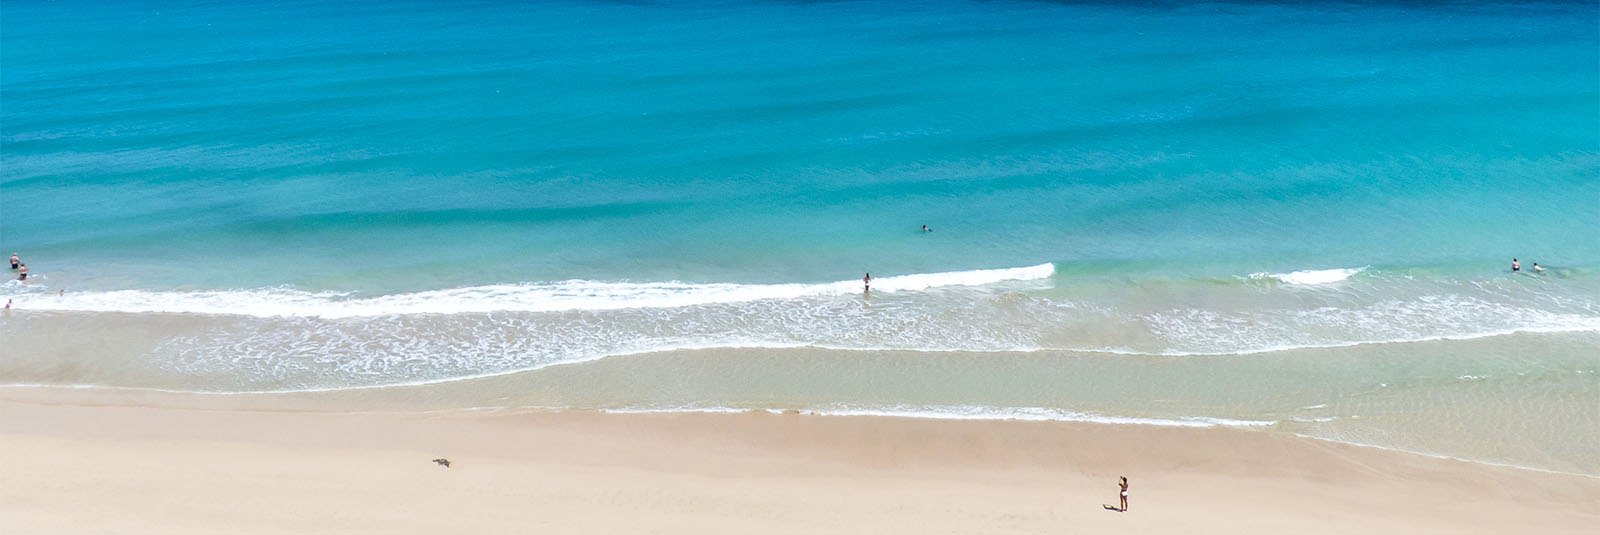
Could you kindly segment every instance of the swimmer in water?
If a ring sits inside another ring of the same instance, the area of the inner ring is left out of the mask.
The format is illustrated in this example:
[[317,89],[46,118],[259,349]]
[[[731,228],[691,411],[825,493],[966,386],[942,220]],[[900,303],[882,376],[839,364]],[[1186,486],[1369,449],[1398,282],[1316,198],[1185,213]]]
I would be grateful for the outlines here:
[[927,232],[931,232],[931,230],[926,224],[922,225],[922,231]]
[[1545,271],[1538,263],[1534,263],[1532,266],[1532,270],[1536,273],[1542,273]]
[[14,252],[10,259],[11,265],[11,270],[18,270],[20,262],[20,258],[17,253]]
[[871,280],[870,273],[867,273],[862,280],[864,284],[864,292],[870,292],[870,284]]
[[1512,272],[1516,272],[1520,271],[1520,265],[1517,259],[1515,258],[1514,257],[1512,264]]
[[25,281],[28,275],[29,268],[25,264],[21,264],[19,271],[19,281]]

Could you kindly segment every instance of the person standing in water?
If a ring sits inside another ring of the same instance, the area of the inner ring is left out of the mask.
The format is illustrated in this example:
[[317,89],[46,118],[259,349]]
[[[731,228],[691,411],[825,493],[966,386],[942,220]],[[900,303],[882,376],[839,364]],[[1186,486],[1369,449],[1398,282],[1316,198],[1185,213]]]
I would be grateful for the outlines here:
[[25,281],[28,275],[29,268],[25,264],[20,264],[19,275],[19,281]]
[[1520,265],[1517,259],[1515,258],[1514,257],[1512,264],[1512,268],[1511,268],[1513,272],[1517,272],[1520,271]]
[[17,253],[14,252],[10,259],[11,265],[11,270],[18,270],[20,263],[20,258]]
[[1129,484],[1126,476],[1121,476],[1119,486],[1120,510],[1125,513],[1128,509],[1128,490]]
[[871,280],[870,273],[866,273],[862,280],[864,284],[864,292],[870,292],[870,284]]

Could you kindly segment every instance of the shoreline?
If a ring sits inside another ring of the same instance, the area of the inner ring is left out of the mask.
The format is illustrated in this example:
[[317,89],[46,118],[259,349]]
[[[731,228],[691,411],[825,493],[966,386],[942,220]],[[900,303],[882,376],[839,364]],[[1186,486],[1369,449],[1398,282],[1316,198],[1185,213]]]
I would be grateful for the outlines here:
[[990,412],[971,415],[956,412],[882,411],[877,410],[841,411],[806,409],[693,407],[650,409],[579,408],[536,406],[427,407],[418,404],[400,408],[376,408],[370,403],[355,402],[341,396],[365,391],[433,385],[407,385],[321,390],[270,392],[197,392],[135,387],[111,387],[96,385],[0,385],[0,404],[69,405],[91,407],[119,407],[175,410],[214,410],[260,412],[296,412],[326,414],[406,414],[448,417],[529,413],[569,413],[628,416],[637,415],[658,416],[768,414],[833,419],[857,418],[957,422],[1002,422],[1201,429],[1219,429],[1257,433],[1403,455],[1505,469],[1600,480],[1600,475],[1486,460],[1313,435],[1290,430],[1271,429],[1280,422],[1208,417],[1167,418],[1123,416],[1069,412],[1040,408],[1003,408],[1015,413]]
[[[516,524],[563,532],[744,533],[1030,533],[1114,530],[1133,533],[1344,532],[1498,533],[1512,531],[1579,532],[1600,522],[1600,482],[1590,477],[1529,471],[1238,429],[987,420],[951,420],[758,412],[621,414],[583,411],[331,412],[213,407],[166,408],[103,404],[68,394],[47,400],[0,400],[0,442],[8,452],[0,466],[0,511],[19,532],[84,531],[151,532],[498,532]],[[1130,513],[1114,513],[1116,477],[1130,477]],[[427,461],[439,456],[454,461],[448,470]]]

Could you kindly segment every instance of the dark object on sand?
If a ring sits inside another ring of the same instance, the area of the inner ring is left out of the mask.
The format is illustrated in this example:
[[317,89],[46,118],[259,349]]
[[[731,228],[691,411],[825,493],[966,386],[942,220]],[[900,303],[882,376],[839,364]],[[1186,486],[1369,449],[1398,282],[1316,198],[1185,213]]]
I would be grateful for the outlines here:
[[445,458],[436,458],[431,461],[435,463],[448,469],[451,465],[451,461]]

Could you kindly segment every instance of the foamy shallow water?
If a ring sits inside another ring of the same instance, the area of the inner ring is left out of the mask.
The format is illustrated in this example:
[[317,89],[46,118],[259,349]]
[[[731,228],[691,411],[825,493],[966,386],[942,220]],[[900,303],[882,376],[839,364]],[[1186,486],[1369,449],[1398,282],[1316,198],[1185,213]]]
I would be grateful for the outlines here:
[[[883,276],[905,287],[868,293],[833,288],[855,281],[804,286],[772,297],[764,286],[729,299],[672,304],[655,292],[611,291],[587,308],[524,311],[491,300],[489,312],[292,315],[73,309],[113,293],[64,302],[58,309],[13,308],[0,324],[9,349],[0,371],[8,384],[224,394],[270,400],[309,395],[325,408],[377,409],[562,408],[649,412],[795,410],[820,414],[1098,422],[1107,424],[1239,427],[1557,471],[1600,475],[1589,437],[1600,431],[1590,411],[1600,396],[1600,322],[1590,279],[1419,278],[1410,273],[1379,270],[1329,285],[1258,284],[1255,278],[1114,282],[1045,266],[964,273]],[[627,284],[588,284],[589,289],[646,288],[724,296],[739,285]],[[68,298],[36,291],[24,294],[29,305]],[[278,293],[248,292],[208,294],[204,300]],[[335,307],[348,296],[329,296],[316,306]],[[363,308],[390,301],[357,297]]]
[[[288,290],[173,292],[117,291],[52,294],[45,288],[9,287],[17,307],[4,329],[22,356],[0,363],[0,371],[14,382],[42,382],[64,363],[78,363],[108,385],[220,392],[319,390],[449,381],[636,354],[688,349],[801,347],[847,351],[1078,352],[1136,356],[1192,357],[1267,354],[1305,349],[1493,338],[1520,333],[1600,333],[1596,279],[1423,279],[1401,272],[1384,272],[1326,285],[1255,285],[1251,279],[1221,285],[1208,278],[1151,283],[1075,276],[1049,265],[936,274],[884,275],[867,294],[858,281],[781,285],[571,282],[471,288],[375,297],[320,295]],[[64,351],[63,341],[80,332],[94,332],[94,351]]]

